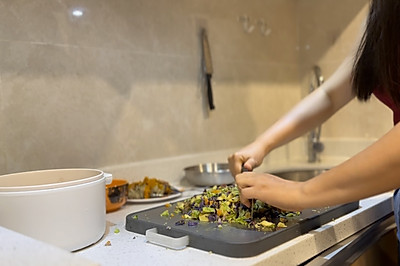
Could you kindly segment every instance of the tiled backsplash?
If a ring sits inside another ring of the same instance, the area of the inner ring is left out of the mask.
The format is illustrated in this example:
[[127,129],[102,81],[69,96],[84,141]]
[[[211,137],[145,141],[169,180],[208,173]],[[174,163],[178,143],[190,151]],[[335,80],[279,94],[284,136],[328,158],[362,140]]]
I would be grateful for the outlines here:
[[[196,1],[182,0],[118,0],[72,1],[24,0],[14,1],[0,0],[0,174],[37,169],[71,167],[100,167],[126,164],[141,161],[228,149],[244,145],[253,139],[297,102],[302,96],[302,82],[309,66],[318,62],[328,76],[344,56],[352,37],[366,10],[366,0],[335,0],[223,0],[219,1],[207,0]],[[354,103],[324,125],[322,136],[332,138],[378,138],[391,124],[390,113],[381,105],[374,103],[370,105]],[[214,68],[212,81],[216,109],[210,113],[207,109],[201,67],[201,51],[199,34],[201,26],[207,28]],[[255,28],[251,33],[246,33],[239,18],[246,14]],[[327,6],[347,17],[338,24],[339,16],[323,16]],[[261,35],[258,23],[263,19],[272,31],[268,36]],[[77,8],[83,15],[76,17],[71,14]]]
[[[363,25],[369,6],[369,1],[362,0],[348,1],[335,1],[321,0],[303,1],[299,0],[299,5],[300,21],[299,25],[300,29],[300,46],[302,50],[299,57],[300,75],[302,79],[302,86],[303,96],[309,87],[310,70],[314,64],[318,64],[321,68],[324,76],[329,77],[336,69],[343,59],[357,48],[355,40],[362,34]],[[322,136],[326,138],[376,138],[382,135],[393,126],[391,111],[385,106],[373,97],[369,103],[361,103],[355,100],[341,110],[323,125]]]

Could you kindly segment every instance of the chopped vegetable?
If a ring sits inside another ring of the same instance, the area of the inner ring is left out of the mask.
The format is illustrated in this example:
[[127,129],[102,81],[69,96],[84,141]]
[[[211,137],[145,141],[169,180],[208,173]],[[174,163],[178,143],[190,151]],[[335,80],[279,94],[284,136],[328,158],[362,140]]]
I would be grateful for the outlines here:
[[[252,229],[263,231],[273,231],[277,228],[281,228],[285,227],[289,217],[299,216],[300,212],[287,212],[264,203],[256,199],[254,205],[254,211],[253,220],[251,217],[251,210],[240,203],[239,191],[236,185],[229,186],[223,185],[206,189],[202,194],[196,195],[183,201],[177,203],[174,212],[181,214],[183,220],[177,222],[176,225],[181,225],[185,223],[181,221],[188,220],[188,226],[193,226],[198,225],[196,221],[205,222],[217,222],[220,229],[223,223],[228,223],[246,227]],[[168,209],[160,215],[168,218],[170,215]]]
[[286,228],[287,226],[285,223],[281,222],[280,221],[277,225],[278,228]]
[[209,218],[209,214],[202,214],[200,215],[199,216],[199,220],[202,221],[208,222],[209,221],[208,216]]
[[258,229],[270,229],[271,231],[275,229],[276,226],[275,223],[269,222],[265,220],[261,222],[255,224],[255,228]]
[[289,213],[285,216],[288,217],[292,217],[297,216],[301,213],[299,212],[291,212],[293,213]]
[[114,233],[116,234],[120,233],[120,231],[117,227],[115,230],[114,228]]
[[191,220],[188,221],[188,226],[197,226],[198,224],[198,222]]
[[166,210],[162,213],[161,212],[161,216],[164,217],[169,217],[169,212],[170,211]]
[[185,220],[180,220],[176,222],[175,225],[179,226],[180,225],[184,225],[185,224]]

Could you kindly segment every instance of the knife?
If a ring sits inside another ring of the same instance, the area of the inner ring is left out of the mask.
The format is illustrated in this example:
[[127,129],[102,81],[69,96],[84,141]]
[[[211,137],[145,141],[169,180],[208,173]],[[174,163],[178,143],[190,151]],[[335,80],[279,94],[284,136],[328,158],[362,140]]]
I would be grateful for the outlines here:
[[[251,218],[253,221],[254,206],[254,199],[251,199]],[[245,165],[243,163],[241,170],[242,174],[244,172],[251,172],[251,170],[249,170],[243,166]]]
[[207,82],[207,91],[209,106],[210,110],[216,109],[215,108],[215,104],[214,106],[212,87],[211,84],[211,79],[213,72],[213,71],[210,48],[206,31],[205,29],[202,29],[202,44],[203,50],[204,70]]

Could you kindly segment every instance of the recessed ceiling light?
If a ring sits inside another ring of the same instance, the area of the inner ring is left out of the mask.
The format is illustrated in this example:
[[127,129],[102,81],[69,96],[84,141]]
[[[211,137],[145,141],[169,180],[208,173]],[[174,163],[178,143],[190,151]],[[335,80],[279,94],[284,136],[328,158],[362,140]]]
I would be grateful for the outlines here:
[[76,17],[81,17],[83,14],[83,10],[81,9],[73,9],[72,11],[72,15]]

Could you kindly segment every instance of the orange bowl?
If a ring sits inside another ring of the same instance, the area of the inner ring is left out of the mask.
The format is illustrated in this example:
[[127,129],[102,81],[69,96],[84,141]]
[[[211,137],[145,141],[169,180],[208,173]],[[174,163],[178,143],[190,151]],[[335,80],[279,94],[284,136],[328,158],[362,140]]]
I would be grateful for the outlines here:
[[107,212],[111,212],[119,209],[126,203],[128,195],[128,183],[126,180],[120,179],[113,179],[111,184],[106,185],[106,210]]

